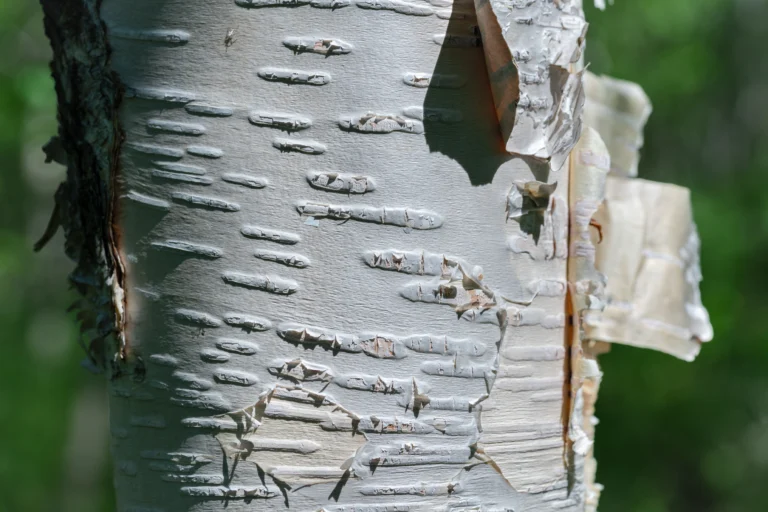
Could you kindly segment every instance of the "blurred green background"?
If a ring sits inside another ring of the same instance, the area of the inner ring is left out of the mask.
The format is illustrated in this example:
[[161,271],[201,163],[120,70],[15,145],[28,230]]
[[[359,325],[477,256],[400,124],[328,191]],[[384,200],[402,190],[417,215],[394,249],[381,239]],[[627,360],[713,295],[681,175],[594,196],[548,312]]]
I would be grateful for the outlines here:
[[[768,510],[768,332],[763,321],[768,319],[768,96],[768,0],[619,0],[604,13],[588,6],[590,70],[641,83],[655,106],[647,129],[640,176],[690,186],[703,247],[703,299],[710,312],[716,336],[692,365],[662,354],[619,346],[600,360],[605,374],[598,404],[598,481],[606,486],[600,505],[601,512],[727,512]],[[61,166],[43,164],[42,146],[55,131],[55,99],[47,65],[50,51],[42,30],[41,12],[36,0],[0,0],[0,309],[0,511],[113,512],[104,383],[78,366],[83,353],[76,343],[74,324],[64,311],[73,298],[64,281],[71,266],[63,255],[61,234],[40,254],[32,255],[32,243],[42,233],[51,210],[53,192],[64,175]]]

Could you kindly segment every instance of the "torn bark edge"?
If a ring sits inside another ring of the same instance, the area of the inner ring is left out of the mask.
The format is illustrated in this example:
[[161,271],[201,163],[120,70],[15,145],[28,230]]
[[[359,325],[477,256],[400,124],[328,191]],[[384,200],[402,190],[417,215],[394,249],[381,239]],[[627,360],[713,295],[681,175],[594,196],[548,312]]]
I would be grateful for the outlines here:
[[584,112],[584,122],[599,132],[611,155],[611,174],[630,177],[637,177],[641,149],[644,142],[643,129],[652,111],[652,105],[648,96],[638,84],[603,75],[586,72],[584,76],[584,86],[586,97]]
[[569,317],[567,325],[565,343],[567,348],[565,394],[563,414],[565,441],[564,459],[568,467],[569,488],[574,480],[575,459],[577,455],[585,457],[585,471],[583,476],[586,489],[586,502],[590,510],[595,510],[601,487],[594,480],[596,466],[592,457],[593,429],[592,412],[602,374],[596,361],[597,349],[592,347],[584,332],[581,316],[588,310],[602,310],[605,285],[605,278],[595,267],[596,252],[592,219],[604,199],[607,176],[610,168],[610,155],[598,132],[587,126],[570,156],[569,220],[568,287],[566,309]]
[[488,72],[492,95],[501,133],[504,140],[505,149],[509,151],[508,144],[511,133],[516,123],[516,108],[520,99],[520,74],[511,50],[502,35],[502,30],[497,17],[489,0],[475,0],[474,4],[482,41],[486,67]]
[[[574,66],[582,56],[587,27],[582,10],[562,10],[561,16],[571,18],[580,18],[582,25],[570,48],[565,42],[558,48],[560,52],[551,60],[541,48],[525,49],[514,49],[505,36],[509,28],[502,30],[497,10],[504,14],[529,14],[527,9],[533,2],[524,7],[495,6],[493,0],[475,0],[475,9],[483,45],[484,55],[499,125],[506,151],[512,155],[547,162],[554,160],[564,162],[581,135],[583,106],[586,99],[582,66]],[[520,68],[521,64],[532,60],[539,63],[536,76],[526,78]],[[542,86],[552,97],[530,97],[533,92],[541,93]],[[562,31],[574,29],[561,19]],[[518,21],[518,30],[525,25],[537,25],[531,17],[531,22],[522,24]],[[532,133],[533,137],[521,137],[521,133]],[[556,171],[560,168],[558,164],[553,166]]]
[[124,89],[110,65],[111,50],[108,43],[106,27],[100,16],[101,0],[41,0],[45,32],[51,43],[53,58],[50,65],[57,97],[58,137],[67,165],[66,179],[57,190],[54,214],[44,237],[36,246],[38,250],[54,233],[60,224],[65,234],[65,252],[77,265],[68,280],[83,298],[72,306],[77,310],[82,334],[90,338],[86,349],[90,363],[101,370],[109,370],[110,377],[114,379],[124,374],[128,366],[135,375],[143,375],[141,359],[132,355],[125,338],[125,270],[118,251],[119,231],[116,223],[120,148],[124,137],[117,117]]

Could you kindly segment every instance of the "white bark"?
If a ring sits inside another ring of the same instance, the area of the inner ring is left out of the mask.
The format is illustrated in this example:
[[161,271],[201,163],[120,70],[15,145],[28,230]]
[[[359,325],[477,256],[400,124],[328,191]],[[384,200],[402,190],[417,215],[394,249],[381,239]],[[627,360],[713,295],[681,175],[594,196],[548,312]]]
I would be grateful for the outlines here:
[[[634,178],[637,174],[643,127],[651,111],[650,101],[638,85],[604,76],[598,77],[587,72],[585,81],[587,94],[585,121],[596,129],[606,142],[610,168],[604,200],[593,220],[602,227],[603,242],[597,245],[595,264],[606,280],[603,311],[591,311],[584,319],[585,338],[607,342],[616,342],[663,351],[691,362],[698,353],[702,342],[709,342],[713,336],[708,314],[701,302],[700,294],[699,241],[692,215],[688,189]],[[593,155],[585,163],[600,161]]]
[[[115,123],[104,135],[120,149],[107,155],[105,145],[61,131],[73,178],[90,174],[72,160],[88,147],[103,157],[97,167],[103,183],[119,199],[97,204],[110,208],[103,237],[66,216],[62,222],[72,244],[83,230],[102,253],[91,301],[115,341],[90,348],[92,360],[111,364],[111,423],[120,511],[252,510],[400,511],[474,510],[579,511],[594,509],[599,489],[594,483],[592,412],[600,373],[594,360],[598,348],[580,322],[603,284],[594,267],[595,242],[589,223],[602,199],[602,182],[611,159],[597,132],[588,129],[576,154],[568,158],[581,133],[583,18],[579,0],[533,0],[477,2],[478,21],[471,0],[336,0],[102,0],[106,39],[100,42],[93,9],[89,10],[94,40],[110,50],[109,61],[87,70],[95,81],[110,82],[112,70],[125,89],[118,117],[86,101],[87,114]],[[69,97],[79,94],[65,72],[90,53],[59,51],[54,35],[63,119],[77,125]],[[569,201],[580,217],[572,217],[569,249]],[[62,14],[46,1],[50,20]]]
[[[563,427],[565,261],[567,242],[567,169],[507,157],[496,145],[497,122],[483,105],[491,105],[479,37],[472,34],[472,4],[374,2],[327,9],[320,5],[258,8],[259,2],[130,2],[106,0],[102,8],[113,50],[112,64],[129,91],[120,118],[127,139],[122,155],[121,252],[127,265],[128,344],[147,361],[147,379],[141,384],[115,382],[112,410],[120,507],[159,506],[164,510],[207,509],[230,497],[229,508],[259,507],[332,510],[551,509],[579,510],[584,490],[578,481],[568,486]],[[538,177],[558,186],[532,211],[524,210],[535,193],[524,188]],[[538,243],[520,225],[543,222]],[[548,69],[530,65],[549,95]],[[552,99],[529,118],[547,117]],[[414,81],[432,76],[427,89]],[[516,193],[523,209],[515,213]]]

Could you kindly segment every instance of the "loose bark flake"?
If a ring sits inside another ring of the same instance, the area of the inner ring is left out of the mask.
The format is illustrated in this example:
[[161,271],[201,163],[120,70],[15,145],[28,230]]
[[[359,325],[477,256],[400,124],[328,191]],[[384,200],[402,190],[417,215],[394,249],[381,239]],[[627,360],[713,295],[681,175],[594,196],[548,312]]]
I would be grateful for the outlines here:
[[510,2],[495,0],[476,0],[475,3],[496,110],[507,152],[548,161],[554,156],[567,154],[579,138],[581,130],[581,112],[584,101],[583,79],[582,72],[573,70],[581,56],[587,27],[580,0],[514,0]]
[[693,222],[688,190],[678,186],[610,176],[607,182],[606,200],[596,218],[603,226],[605,238],[597,249],[596,266],[607,278],[605,310],[591,313],[584,317],[585,332],[588,338],[602,341],[622,343],[659,350],[691,362],[699,352],[702,343],[712,340],[713,333],[708,314],[701,302],[699,287],[701,276],[699,265],[699,239]]
[[642,127],[650,112],[650,102],[638,85],[605,77],[588,76],[588,98],[585,118],[595,126],[588,125],[570,158],[570,224],[568,269],[570,330],[565,337],[570,349],[570,363],[567,448],[569,461],[583,455],[582,478],[586,487],[585,512],[595,512],[601,488],[595,481],[596,464],[592,452],[594,436],[594,409],[602,374],[596,358],[610,348],[609,343],[618,343],[660,350],[689,361],[698,354],[701,343],[712,339],[712,328],[700,298],[699,241],[692,219],[688,190],[680,187],[632,178],[637,172],[638,150],[642,142]]
[[608,149],[611,159],[611,171],[614,175],[632,177],[636,177],[638,172],[639,151],[643,144],[643,128],[652,110],[650,100],[639,85],[626,81],[604,76],[598,76],[586,71],[585,80],[586,101],[584,111],[584,123],[593,128],[600,134]]

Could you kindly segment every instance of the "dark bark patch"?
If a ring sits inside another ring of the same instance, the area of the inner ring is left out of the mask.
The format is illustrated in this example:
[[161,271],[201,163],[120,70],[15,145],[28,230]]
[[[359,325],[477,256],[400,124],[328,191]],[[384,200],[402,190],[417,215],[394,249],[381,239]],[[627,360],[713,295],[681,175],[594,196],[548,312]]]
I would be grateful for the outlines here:
[[118,187],[119,157],[123,134],[118,121],[118,113],[123,87],[110,65],[110,52],[105,25],[100,17],[100,0],[41,0],[45,30],[53,50],[51,69],[57,95],[59,128],[58,141],[62,155],[55,160],[67,162],[67,175],[56,195],[55,215],[65,234],[65,253],[77,264],[70,276],[70,283],[84,296],[80,307],[98,319],[94,327],[82,325],[81,330],[90,341],[88,355],[92,362],[115,378],[126,373],[125,364],[135,365],[124,336],[124,270],[118,254],[119,233],[115,223]]

